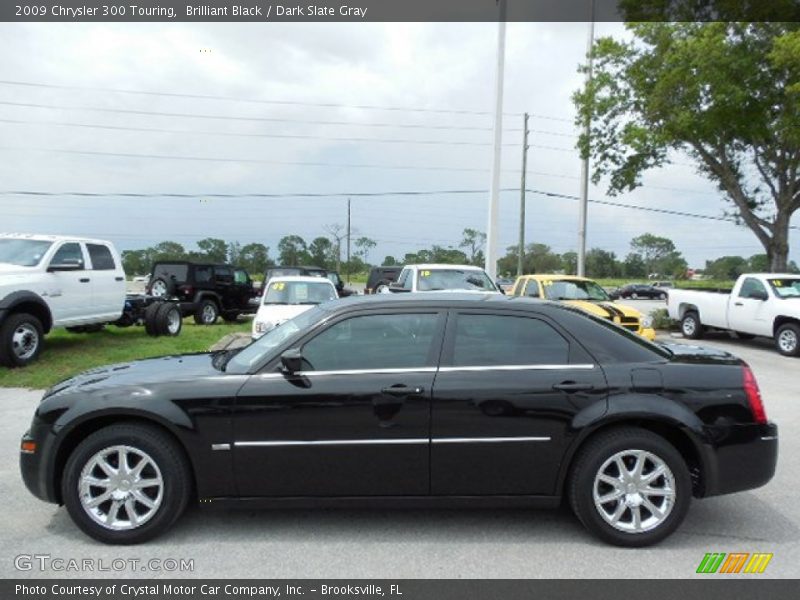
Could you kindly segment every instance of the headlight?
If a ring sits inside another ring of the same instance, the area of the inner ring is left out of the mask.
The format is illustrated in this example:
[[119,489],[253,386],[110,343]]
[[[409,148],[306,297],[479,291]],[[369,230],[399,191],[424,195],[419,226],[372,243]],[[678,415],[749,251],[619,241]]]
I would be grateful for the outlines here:
[[641,323],[642,328],[648,329],[653,327],[653,318],[650,316],[646,316],[642,318]]

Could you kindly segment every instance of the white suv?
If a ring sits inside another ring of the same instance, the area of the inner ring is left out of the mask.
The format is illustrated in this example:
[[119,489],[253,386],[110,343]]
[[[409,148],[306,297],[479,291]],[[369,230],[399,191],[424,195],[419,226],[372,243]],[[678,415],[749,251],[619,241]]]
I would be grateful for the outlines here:
[[446,291],[493,293],[503,293],[482,268],[470,265],[430,264],[421,264],[419,265],[406,265],[401,272],[396,282],[392,283],[388,288],[388,292],[413,292]]
[[36,359],[41,349],[43,336],[55,327],[82,328],[96,327],[119,319],[123,313],[126,297],[125,276],[119,255],[113,245],[108,241],[48,235],[0,234],[0,364],[7,366],[23,366]]

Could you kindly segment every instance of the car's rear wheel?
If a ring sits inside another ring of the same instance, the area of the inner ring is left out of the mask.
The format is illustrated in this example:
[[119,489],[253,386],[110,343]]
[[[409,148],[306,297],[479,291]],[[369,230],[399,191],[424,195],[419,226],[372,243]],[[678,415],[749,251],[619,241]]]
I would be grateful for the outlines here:
[[622,428],[599,434],[583,447],[575,461],[569,485],[569,499],[573,510],[583,525],[593,534],[604,541],[620,546],[639,547],[655,544],[670,535],[681,524],[688,510],[692,492],[689,470],[682,456],[670,443],[654,433],[639,428]]
[[212,325],[216,322],[219,315],[219,310],[215,302],[209,299],[205,299],[200,301],[194,314],[195,323],[199,325]]
[[634,292],[630,294],[630,298],[633,299],[638,299],[638,293]]
[[775,338],[776,348],[782,355],[795,357],[800,355],[800,327],[793,323],[787,323],[778,328]]
[[180,309],[176,304],[169,302],[163,302],[159,308],[156,317],[156,327],[160,335],[175,336],[180,334],[182,326],[182,318]]
[[666,293],[660,293],[658,297],[662,300],[666,300],[667,296]]
[[159,336],[161,333],[158,324],[158,314],[161,307],[161,303],[155,302],[147,307],[144,312],[144,324],[146,333],[151,336]]
[[102,542],[113,544],[131,544],[143,542],[159,534],[171,526],[183,512],[190,496],[191,482],[188,465],[177,443],[164,433],[153,427],[131,423],[122,423],[104,428],[90,435],[76,448],[67,461],[62,482],[62,497],[72,520],[88,535]]
[[703,337],[704,330],[697,312],[693,311],[687,311],[681,320],[681,332],[684,337],[691,339],[699,339]]
[[11,314],[0,326],[0,364],[10,367],[23,367],[36,360],[41,351],[44,335],[42,325],[38,318],[26,313]]

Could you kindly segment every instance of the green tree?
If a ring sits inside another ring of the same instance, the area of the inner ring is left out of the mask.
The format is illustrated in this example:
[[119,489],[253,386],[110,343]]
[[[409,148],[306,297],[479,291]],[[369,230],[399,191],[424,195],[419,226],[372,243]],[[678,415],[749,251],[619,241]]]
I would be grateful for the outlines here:
[[615,253],[598,248],[592,248],[586,254],[585,264],[587,274],[592,277],[599,278],[608,278],[617,276],[620,271],[618,262]]
[[365,265],[369,264],[368,255],[369,255],[369,251],[377,246],[377,242],[369,237],[363,236],[355,240],[355,245],[359,250],[357,254],[359,256],[362,258]]
[[272,262],[269,258],[269,248],[261,243],[250,243],[242,246],[239,256],[239,264],[251,274],[264,274],[268,266],[271,266]]
[[224,240],[216,238],[207,238],[197,242],[197,247],[200,249],[201,255],[204,259],[210,262],[221,263],[225,263],[228,256],[228,245]]
[[561,255],[561,261],[563,270],[565,274],[570,275],[577,275],[577,262],[578,258],[577,253],[573,251],[569,251]]
[[664,274],[667,265],[671,267],[678,255],[674,243],[668,238],[652,235],[654,234],[646,233],[631,240],[630,244],[632,252],[642,257],[648,275],[653,274]]
[[[593,181],[609,177],[609,193],[616,194],[640,186],[643,172],[668,164],[677,151],[686,153],[702,173],[717,185],[734,207],[735,215],[752,230],[767,252],[771,271],[781,271],[787,268],[790,217],[800,208],[800,23],[748,23],[737,17],[729,22],[693,22],[701,19],[683,18],[653,22],[629,22],[625,25],[635,38],[629,42],[606,37],[598,39],[593,47],[594,73],[591,83],[574,95],[579,123],[591,122],[589,137],[582,135],[579,144],[582,154],[594,159]],[[654,10],[667,6],[663,1],[644,3]],[[728,2],[719,6],[733,10]]]
[[313,239],[308,248],[309,259],[312,264],[323,268],[327,268],[335,262],[333,246],[331,240],[321,236]]
[[737,279],[740,275],[748,270],[748,261],[744,258],[740,256],[724,256],[714,260],[707,260],[704,271],[705,275],[711,279],[724,280],[732,280]]
[[306,243],[301,236],[294,235],[290,235],[282,238],[278,244],[279,259],[281,264],[287,266],[293,266],[305,264],[309,261],[309,257]]
[[637,253],[631,252],[626,257],[622,265],[622,274],[628,278],[643,278],[647,276],[648,272],[647,267],[641,255]]
[[479,266],[483,265],[484,259],[483,250],[486,240],[486,234],[477,230],[470,228],[464,228],[462,235],[462,240],[459,245],[459,248],[465,248],[467,257],[469,264]]
[[183,246],[179,243],[168,241],[163,241],[153,247],[151,252],[153,261],[184,260],[187,258],[187,254]]
[[384,258],[382,265],[385,266],[394,266],[399,265],[395,257],[388,255]]
[[123,267],[126,274],[131,276],[138,275],[144,275],[150,273],[151,263],[150,258],[148,255],[149,251],[141,249],[139,250],[128,250],[122,251],[121,256]]
[[[562,263],[561,256],[552,252],[551,248],[547,244],[536,243],[527,245],[523,257],[523,273],[530,274],[554,273],[562,269]],[[517,269],[518,256],[517,252],[518,246],[514,245],[507,248],[507,254],[498,261],[498,272],[503,273],[516,273]]]

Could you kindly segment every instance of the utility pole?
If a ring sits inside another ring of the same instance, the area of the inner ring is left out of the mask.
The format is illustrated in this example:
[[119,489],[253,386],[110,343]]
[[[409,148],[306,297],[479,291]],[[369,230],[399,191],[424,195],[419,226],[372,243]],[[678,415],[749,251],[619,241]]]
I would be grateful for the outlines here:
[[492,280],[496,279],[498,234],[499,196],[502,141],[503,92],[506,16],[506,0],[496,0],[499,10],[497,49],[496,84],[494,123],[493,131],[494,143],[488,216],[485,266],[485,270]]
[[[588,155],[583,159],[581,169],[581,181],[580,179],[581,192],[578,233],[579,237],[578,244],[577,276],[585,276],[586,240],[587,232],[588,198],[589,160]],[[587,46],[587,51],[588,65],[586,77],[586,86],[588,87],[592,81],[593,58],[592,53],[593,48],[594,26],[594,0],[591,1],[591,16]],[[590,117],[588,114],[584,122],[584,134],[588,144],[590,132]]]
[[347,238],[346,247],[347,281],[348,285],[350,282],[350,253],[351,231],[351,200],[352,199],[348,198],[347,203]]
[[520,196],[520,217],[519,240],[517,272],[517,276],[523,275],[523,262],[525,251],[525,222],[526,200],[526,177],[528,142],[528,136],[529,132],[528,128],[529,114],[524,112],[523,133],[522,164]]

